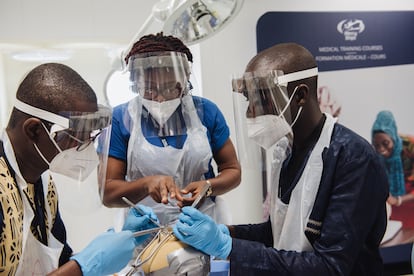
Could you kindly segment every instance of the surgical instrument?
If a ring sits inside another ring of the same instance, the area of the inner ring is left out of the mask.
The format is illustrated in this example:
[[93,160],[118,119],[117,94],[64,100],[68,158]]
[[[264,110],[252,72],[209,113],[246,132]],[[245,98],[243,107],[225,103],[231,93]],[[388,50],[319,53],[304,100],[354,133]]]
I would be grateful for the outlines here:
[[208,180],[206,183],[191,206],[192,207],[196,208],[200,207],[198,205],[203,198],[209,195],[210,192],[211,194],[211,184]]
[[[122,200],[128,204],[131,207],[138,211],[138,213],[142,215],[142,216],[146,215],[144,211],[140,209],[140,208],[130,201],[125,197],[122,197]],[[149,216],[149,220],[153,223],[160,228],[164,228],[166,227],[162,225],[157,221],[150,217]]]
[[134,237],[138,237],[148,234],[159,231],[160,230],[162,230],[166,227],[156,227],[154,228],[148,229],[135,232],[133,234]]

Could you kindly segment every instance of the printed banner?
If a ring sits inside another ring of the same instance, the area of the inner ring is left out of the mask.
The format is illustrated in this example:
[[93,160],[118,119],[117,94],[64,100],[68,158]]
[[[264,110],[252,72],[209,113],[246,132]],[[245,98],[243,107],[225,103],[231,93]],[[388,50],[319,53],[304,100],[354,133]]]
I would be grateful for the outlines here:
[[383,66],[407,64],[414,64],[414,32],[412,28],[414,24],[414,11],[397,11],[395,12],[268,12],[259,19],[257,26],[257,47],[259,51],[281,42],[296,42],[304,46],[312,52],[318,62],[320,71],[326,71]]

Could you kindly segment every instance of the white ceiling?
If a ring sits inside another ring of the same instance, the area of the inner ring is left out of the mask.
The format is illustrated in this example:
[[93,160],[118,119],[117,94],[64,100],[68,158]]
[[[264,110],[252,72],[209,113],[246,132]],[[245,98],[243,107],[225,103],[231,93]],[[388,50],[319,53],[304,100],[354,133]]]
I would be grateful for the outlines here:
[[[40,44],[76,42],[110,42],[128,43],[130,39],[150,15],[153,4],[158,1],[152,0],[72,0],[68,1],[56,0],[0,0],[0,43],[24,43],[29,44],[33,43]],[[154,24],[155,31],[160,30],[160,25]]]

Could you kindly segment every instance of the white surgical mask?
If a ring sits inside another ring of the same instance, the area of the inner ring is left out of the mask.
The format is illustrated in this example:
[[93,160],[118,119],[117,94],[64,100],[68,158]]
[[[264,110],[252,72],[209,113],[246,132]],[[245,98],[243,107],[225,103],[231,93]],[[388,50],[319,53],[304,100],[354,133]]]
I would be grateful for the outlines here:
[[[99,163],[99,158],[93,143],[91,143],[84,149],[80,151],[77,151],[77,147],[73,147],[62,151],[53,139],[49,133],[49,138],[55,146],[60,152],[52,159],[50,164],[41,152],[37,145],[33,144],[35,148],[41,157],[49,166],[49,171],[56,173],[66,176],[78,181],[84,181],[97,167]],[[45,130],[47,131],[44,125]]]
[[81,151],[77,151],[76,147],[65,150],[59,153],[54,157],[50,163],[49,167],[50,171],[64,175],[76,180],[84,181],[97,167],[99,163],[99,159],[94,146],[92,143],[87,146],[87,148]]
[[283,115],[289,106],[292,99],[298,87],[296,87],[284,109],[282,111],[280,115],[275,115],[271,114],[260,116],[253,118],[247,118],[247,134],[252,140],[265,149],[268,149],[283,137],[291,133],[292,135],[292,127],[296,122],[300,115],[302,110],[301,106],[298,111],[294,120],[291,125],[287,122]]
[[181,99],[177,97],[177,99],[170,100],[162,102],[155,101],[144,99],[142,99],[142,103],[155,120],[157,121],[160,126],[164,125],[167,120],[168,120],[178,107],[181,103]]
[[248,137],[256,143],[265,149],[268,149],[283,137],[292,132],[291,127],[283,117],[275,115],[266,115],[262,116],[259,116],[255,118],[247,118],[247,125]]

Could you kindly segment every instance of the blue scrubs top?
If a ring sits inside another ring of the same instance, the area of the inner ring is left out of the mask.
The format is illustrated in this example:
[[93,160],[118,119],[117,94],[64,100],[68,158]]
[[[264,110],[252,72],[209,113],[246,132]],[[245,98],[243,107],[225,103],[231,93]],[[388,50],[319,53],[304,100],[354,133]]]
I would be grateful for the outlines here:
[[[228,139],[230,135],[229,128],[222,113],[219,109],[216,104],[207,99],[192,95],[194,104],[202,124],[206,127],[207,131],[206,135],[207,135],[213,154],[220,150]],[[123,104],[116,106],[113,111],[112,126],[109,151],[109,156],[122,160],[127,162],[127,156],[128,144],[130,136],[130,132],[125,125],[125,122],[129,122],[130,120],[128,112],[128,102]],[[151,120],[141,120],[143,132],[146,132],[146,136],[153,137],[148,140],[152,144],[163,147],[162,139],[158,138]],[[177,148],[181,148],[186,138],[186,134],[181,136],[171,136],[163,137],[169,145]],[[208,173],[204,174],[206,178],[211,178],[215,176],[212,166],[210,164]],[[177,112],[181,113],[179,108]],[[152,132],[152,135],[147,134]]]

